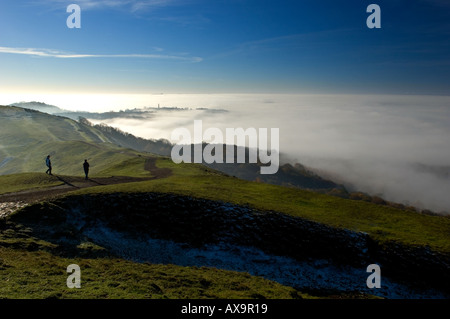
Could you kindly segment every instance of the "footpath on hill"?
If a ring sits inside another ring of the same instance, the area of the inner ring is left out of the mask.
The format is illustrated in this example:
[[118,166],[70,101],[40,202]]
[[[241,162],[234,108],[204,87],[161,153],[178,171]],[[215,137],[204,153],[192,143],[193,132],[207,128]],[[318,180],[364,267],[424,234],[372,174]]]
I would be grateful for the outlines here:
[[143,168],[153,174],[149,177],[136,177],[122,176],[98,177],[90,178],[86,181],[84,177],[53,175],[64,184],[42,189],[34,189],[4,194],[0,195],[0,219],[27,205],[35,202],[54,199],[59,196],[79,189],[91,187],[126,183],[144,181],[165,178],[170,176],[173,172],[168,168],[158,168],[156,165],[156,158],[147,158]]

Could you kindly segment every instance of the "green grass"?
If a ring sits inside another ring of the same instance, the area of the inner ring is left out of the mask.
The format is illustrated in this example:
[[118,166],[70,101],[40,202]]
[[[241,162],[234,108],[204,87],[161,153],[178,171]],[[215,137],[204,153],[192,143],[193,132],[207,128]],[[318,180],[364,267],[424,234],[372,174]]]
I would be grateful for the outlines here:
[[164,179],[118,185],[105,186],[81,190],[73,194],[128,192],[150,192],[173,193],[214,200],[218,200],[243,205],[249,205],[258,209],[276,211],[322,223],[335,227],[343,228],[367,233],[380,242],[391,241],[396,241],[409,245],[417,245],[428,246],[435,250],[443,252],[450,252],[450,219],[442,216],[432,216],[361,201],[357,201],[325,195],[303,190],[241,180],[227,176],[199,165],[191,164],[175,164],[169,159],[158,159],[157,167],[172,169],[173,175]]
[[45,163],[46,156],[51,154],[54,173],[64,175],[83,175],[83,165],[84,159],[89,159],[93,173],[98,173],[135,156],[138,152],[116,146],[99,130],[66,118],[35,112],[30,112],[20,108],[0,106],[0,175],[28,172],[43,172],[47,170]]
[[[74,258],[64,258],[54,252],[58,247],[48,242],[30,237],[31,231],[19,225],[0,230],[0,297],[15,298],[255,298],[260,297],[285,299],[297,296],[297,292],[291,288],[242,273],[206,268],[140,264],[112,257],[105,257],[105,249],[88,242],[83,243],[78,247],[87,254]],[[440,216],[432,216],[361,201],[349,200],[297,189],[240,180],[196,164],[174,164],[170,159],[158,157],[157,167],[171,169],[172,176],[147,181],[87,188],[70,193],[75,194],[155,192],[172,193],[251,206],[263,210],[272,210],[336,227],[365,232],[379,242],[397,241],[407,245],[429,246],[433,250],[450,253],[450,219]],[[128,176],[133,177],[152,177],[157,175],[144,169],[146,154],[140,153],[101,142],[104,138],[101,133],[70,120],[34,113],[34,120],[22,114],[27,112],[0,107],[0,113],[6,117],[9,113],[13,114],[0,128],[3,146],[0,150],[3,159],[14,157],[14,161],[4,162],[0,168],[0,174],[28,171],[33,173],[0,176],[0,194],[24,190],[57,186],[62,184],[57,178],[45,174],[45,156],[51,153],[54,174],[66,176],[83,176],[82,162],[87,158],[91,164],[90,177]],[[79,264],[82,269],[82,289],[69,289],[65,286],[67,275],[66,266],[73,263]],[[20,136],[10,132],[21,132]],[[42,118],[39,124],[35,118]]]
[[[245,273],[201,267],[185,267],[173,265],[157,265],[137,263],[113,257],[91,258],[65,258],[57,256],[45,250],[51,248],[51,244],[40,241],[36,243],[31,239],[13,239],[7,240],[8,235],[0,234],[0,298],[19,299],[36,299],[59,298],[82,299],[140,299],[144,298],[161,299],[202,299],[206,298],[237,299],[250,299],[259,298],[276,299],[309,298],[307,294],[299,294],[295,289],[258,277],[251,276]],[[67,266],[74,263],[81,267],[81,289],[69,289],[66,284],[67,277],[71,274],[66,272]],[[40,251],[28,251],[37,246],[40,245]],[[15,248],[5,247],[15,244]],[[91,247],[87,243],[84,247]],[[10,237],[15,235],[9,232]]]
[[0,194],[23,191],[24,190],[36,189],[40,189],[49,187],[62,185],[63,183],[54,176],[50,176],[44,173],[22,173],[19,174],[0,176]]
[[[70,180],[71,175],[82,177],[84,176],[84,172],[82,168],[77,170],[70,168],[59,167],[58,169],[54,168],[52,176],[42,173],[24,173],[5,175],[0,175],[0,194],[3,194],[28,190],[37,189],[43,189],[49,187],[59,186],[65,184],[56,176]],[[120,176],[139,177],[152,177],[151,173],[144,169],[145,157],[139,157],[129,153],[116,155],[102,152],[101,156],[106,156],[107,160],[101,160],[104,162],[98,165],[96,161],[97,157],[93,157],[91,161],[90,178],[100,177]],[[69,153],[69,158],[73,155]],[[70,174],[71,172],[76,174]]]
[[44,171],[47,169],[45,165],[45,158],[49,153],[51,157],[54,174],[69,175],[76,175],[83,176],[83,162],[87,158],[91,166],[90,169],[92,176],[113,166],[135,157],[137,153],[133,151],[119,148],[110,144],[99,144],[77,141],[70,141],[68,142],[54,142],[41,144],[30,148],[30,153],[35,154],[42,154],[41,157],[28,158],[23,162],[21,170],[31,172]]
[[60,141],[74,141],[99,142],[107,140],[103,134],[97,130],[81,125],[75,121],[65,118],[37,112],[30,112],[18,107],[14,107],[0,106],[0,114],[3,120],[0,130],[1,135],[4,140],[4,144],[8,146],[29,144],[33,144]]
[[[127,149],[120,148],[110,144],[98,144],[79,141],[70,141],[68,142],[55,142],[41,143],[31,146],[26,150],[14,151],[14,160],[4,165],[0,170],[0,174],[6,174],[10,175],[19,172],[45,172],[47,169],[45,162],[47,155],[51,155],[53,174],[80,176],[84,176],[83,165],[84,160],[89,159],[91,175],[117,175],[122,174],[125,176],[145,175],[143,167],[136,165],[137,162],[144,163],[144,159],[137,159],[137,156],[142,153]],[[122,166],[128,163],[132,165],[126,170]]]
[[[70,193],[74,194],[130,192],[151,192],[172,193],[251,206],[263,210],[272,210],[308,219],[335,227],[368,233],[373,238],[381,242],[390,241],[396,241],[409,245],[417,245],[428,246],[435,250],[443,252],[450,252],[450,243],[448,235],[450,231],[450,219],[442,216],[432,216],[386,206],[360,201],[349,200],[297,189],[240,180],[196,164],[174,164],[170,159],[160,157],[157,162],[158,168],[170,168],[173,174],[169,177],[147,181],[88,188]],[[0,193],[18,191],[33,188],[40,188],[54,186],[62,184],[58,180],[45,174],[38,174],[34,173],[5,176],[0,176]],[[134,156],[122,162],[117,162],[97,173],[102,176],[133,176],[137,177],[152,176],[149,172],[144,170],[145,157]]]
[[[207,268],[141,264],[103,255],[104,249],[88,242],[78,247],[88,255],[75,258],[64,258],[52,253],[55,248],[53,244],[7,229],[0,234],[0,281],[6,283],[0,286],[0,297],[15,298],[259,298],[272,298],[287,299],[295,297],[314,298],[267,280],[243,273]],[[172,176],[146,181],[87,188],[72,192],[71,196],[84,194],[157,192],[178,194],[251,206],[263,210],[272,210],[341,228],[366,232],[379,242],[396,241],[408,245],[427,246],[434,250],[446,253],[450,252],[448,236],[450,232],[450,219],[440,216],[432,216],[361,201],[355,201],[292,188],[240,180],[196,164],[175,164],[168,158],[158,157],[157,167],[172,169]],[[0,193],[14,186],[18,189],[53,186],[56,180],[44,174],[29,173],[0,177]],[[144,170],[145,157],[134,156],[103,170],[101,174],[142,176],[150,173]],[[70,289],[65,286],[67,264],[79,264],[82,269],[82,289]],[[97,258],[89,257],[92,252],[98,252]],[[24,227],[16,225],[22,233]]]
[[105,169],[98,172],[95,176],[120,176],[141,177],[151,177],[151,173],[144,169],[145,161],[145,157],[134,157],[121,162],[116,163]]
[[[123,298],[130,299],[151,298],[155,299],[212,298],[229,299],[279,298],[284,299],[299,298],[300,294],[295,289],[261,278],[244,273],[201,267],[185,267],[173,265],[156,265],[137,263],[113,257],[101,257],[108,253],[105,249],[89,242],[82,243],[77,247],[81,251],[85,251],[90,257],[83,256],[82,252],[78,258],[64,258],[52,252],[59,249],[57,245],[30,236],[33,230],[17,224],[0,230],[0,298],[36,299],[57,298],[86,299]],[[62,185],[56,176],[50,176],[44,173],[25,173],[13,175],[0,176],[0,193],[4,193]],[[152,176],[144,169],[145,157],[136,156],[115,164],[98,173],[102,176],[117,175],[132,176]],[[74,263],[80,265],[82,272],[82,289],[69,289],[66,285],[67,274],[66,270],[67,266]],[[311,297],[303,293],[301,297],[306,298]]]

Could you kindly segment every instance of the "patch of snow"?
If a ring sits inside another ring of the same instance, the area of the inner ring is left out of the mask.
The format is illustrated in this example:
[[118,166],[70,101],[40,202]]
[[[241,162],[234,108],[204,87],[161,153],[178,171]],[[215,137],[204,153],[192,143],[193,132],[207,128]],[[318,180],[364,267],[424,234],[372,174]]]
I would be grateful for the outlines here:
[[20,202],[6,202],[0,203],[0,219],[3,218],[4,218],[18,210],[26,206],[28,204],[18,201]]
[[356,291],[391,299],[413,299],[448,298],[441,293],[433,290],[423,291],[413,291],[409,287],[396,283],[381,275],[381,288],[369,289],[366,284],[367,277],[371,274],[364,269],[336,265],[327,260],[300,261],[287,257],[268,254],[254,247],[238,246],[225,243],[205,245],[201,248],[193,248],[188,245],[167,240],[148,238],[136,239],[111,229],[100,224],[96,224],[84,229],[84,234],[97,244],[109,249],[114,253],[124,258],[138,262],[147,262],[155,264],[174,264],[184,266],[203,266],[236,271],[245,272],[255,276],[260,276],[303,291],[311,289],[330,289],[344,292]]

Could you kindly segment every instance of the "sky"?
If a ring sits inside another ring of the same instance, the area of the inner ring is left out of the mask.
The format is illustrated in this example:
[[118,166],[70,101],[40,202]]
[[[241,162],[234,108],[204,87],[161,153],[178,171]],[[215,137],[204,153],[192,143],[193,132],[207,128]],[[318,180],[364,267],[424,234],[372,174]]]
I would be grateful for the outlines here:
[[[306,0],[302,1],[230,0],[29,0],[12,1],[0,1],[0,94],[27,93],[56,94],[85,94],[222,93],[269,93],[417,94],[450,95],[450,3],[446,0],[370,0]],[[366,21],[370,13],[365,11],[370,3],[379,4],[381,11],[381,28],[368,29]],[[81,28],[68,28],[66,22],[72,12],[67,12],[67,6],[73,3],[81,7]]]
[[[0,5],[0,106],[22,101],[40,101],[67,109],[99,112],[149,106],[225,108],[229,113],[162,113],[153,120],[132,121],[120,119],[106,123],[145,138],[168,138],[172,130],[181,126],[191,128],[193,120],[203,120],[205,127],[280,128],[280,152],[356,190],[381,195],[388,200],[412,203],[420,207],[449,212],[450,110],[450,0],[279,0],[28,0],[1,0]],[[367,28],[368,6],[373,3],[378,4],[381,11],[381,28]],[[66,22],[71,13],[66,8],[73,3],[81,7],[81,28],[68,28]]]

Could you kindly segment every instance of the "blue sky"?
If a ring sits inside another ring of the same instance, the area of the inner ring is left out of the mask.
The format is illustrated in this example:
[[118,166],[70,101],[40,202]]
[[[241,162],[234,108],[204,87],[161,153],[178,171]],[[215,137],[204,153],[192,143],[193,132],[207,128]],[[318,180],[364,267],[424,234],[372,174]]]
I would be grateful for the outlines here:
[[[69,0],[0,1],[0,87],[1,93],[33,90],[37,92],[136,93],[331,93],[429,94],[450,94],[450,3],[446,0],[385,1],[343,0],[268,1],[264,0]],[[70,29],[66,26],[67,6],[73,2],[81,7],[81,29]],[[381,29],[370,29],[366,27],[367,5],[375,3],[381,7]]]

